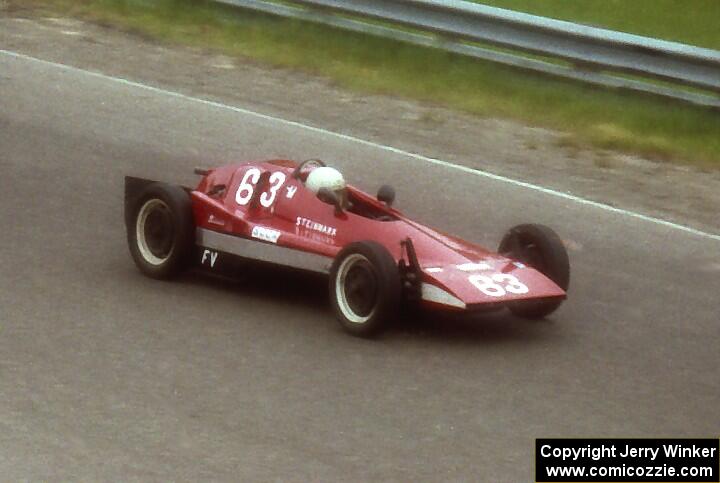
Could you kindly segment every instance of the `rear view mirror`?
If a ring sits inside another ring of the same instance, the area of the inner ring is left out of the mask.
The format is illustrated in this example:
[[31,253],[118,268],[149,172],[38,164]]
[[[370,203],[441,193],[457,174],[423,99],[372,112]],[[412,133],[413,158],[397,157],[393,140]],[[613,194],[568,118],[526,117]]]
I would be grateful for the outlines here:
[[389,185],[382,185],[379,189],[377,195],[378,200],[384,203],[388,206],[392,205],[395,199],[395,191],[393,187]]
[[335,213],[340,215],[343,211],[337,194],[333,191],[327,188],[320,188],[317,194],[318,199],[335,207]]

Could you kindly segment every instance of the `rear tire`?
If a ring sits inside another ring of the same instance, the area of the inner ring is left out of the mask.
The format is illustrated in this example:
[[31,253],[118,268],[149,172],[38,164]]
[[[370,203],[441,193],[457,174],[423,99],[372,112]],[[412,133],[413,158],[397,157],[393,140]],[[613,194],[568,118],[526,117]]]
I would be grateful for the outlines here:
[[[570,278],[569,258],[563,242],[557,234],[549,227],[537,224],[524,224],[515,227],[508,231],[501,242],[498,252],[523,263],[541,272],[566,292],[568,290]],[[527,300],[508,303],[509,308],[514,314],[524,318],[539,319],[550,315],[562,304],[563,300],[558,298],[551,299]]]
[[187,192],[178,186],[161,183],[152,183],[147,186],[130,208],[130,213],[127,222],[127,236],[129,248],[133,259],[140,271],[151,278],[166,279],[176,275],[187,266],[194,243],[194,224],[190,198]]
[[397,317],[401,296],[401,286],[399,270],[395,261],[386,248],[374,241],[363,241],[350,244],[341,250],[333,263],[330,271],[329,286],[330,296],[335,314],[343,329],[355,336],[369,337],[377,334]]

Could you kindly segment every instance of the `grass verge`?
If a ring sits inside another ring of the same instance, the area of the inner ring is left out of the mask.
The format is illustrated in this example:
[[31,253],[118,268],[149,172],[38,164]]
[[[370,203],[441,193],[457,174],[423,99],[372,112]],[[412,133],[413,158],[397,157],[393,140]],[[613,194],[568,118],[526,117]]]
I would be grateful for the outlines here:
[[720,3],[716,0],[532,0],[480,0],[476,2],[503,8],[620,31],[696,45],[713,49],[720,49]]
[[73,16],[111,25],[170,43],[203,47],[234,56],[250,58],[273,65],[294,68],[331,78],[342,86],[363,92],[397,95],[446,106],[482,116],[502,117],[559,130],[569,134],[580,144],[640,154],[655,159],[676,161],[712,169],[720,168],[720,112],[644,95],[617,92],[525,72],[440,51],[337,30],[332,28],[217,6],[208,2],[183,0],[29,0],[21,5],[45,9],[48,13]]

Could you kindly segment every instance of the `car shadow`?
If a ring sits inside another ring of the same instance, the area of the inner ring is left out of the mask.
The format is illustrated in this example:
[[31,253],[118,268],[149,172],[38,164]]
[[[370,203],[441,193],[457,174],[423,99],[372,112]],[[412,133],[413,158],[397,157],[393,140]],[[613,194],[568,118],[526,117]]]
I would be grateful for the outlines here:
[[[406,339],[431,340],[447,343],[465,343],[469,341],[480,342],[485,345],[500,343],[532,343],[560,336],[558,325],[552,318],[541,320],[527,320],[515,316],[507,310],[488,313],[453,314],[436,311],[409,310],[403,310],[397,319],[377,339],[383,340]],[[329,328],[331,323],[340,333],[339,324],[335,323],[328,294],[328,282],[326,276],[281,267],[252,264],[245,270],[231,274],[219,275],[199,270],[190,271],[179,278],[177,282],[193,285],[209,286],[216,290],[241,294],[245,297],[256,298],[286,306],[294,306],[300,309],[313,307],[326,314]]]
[[502,310],[492,313],[469,313],[455,314],[431,311],[416,313],[404,313],[387,332],[386,337],[415,338],[432,340],[453,344],[463,344],[469,342],[479,342],[485,345],[508,343],[533,343],[543,340],[554,339],[559,335],[558,326],[552,319],[538,320],[534,321],[520,318],[514,315],[507,310]]
[[194,269],[184,273],[175,281],[178,283],[197,286],[208,287],[219,292],[241,296],[245,299],[255,299],[275,305],[291,306],[300,309],[304,307],[318,307],[322,310],[326,309],[329,316],[331,316],[326,276],[279,266],[249,264],[246,268],[227,274],[212,273],[204,270]]

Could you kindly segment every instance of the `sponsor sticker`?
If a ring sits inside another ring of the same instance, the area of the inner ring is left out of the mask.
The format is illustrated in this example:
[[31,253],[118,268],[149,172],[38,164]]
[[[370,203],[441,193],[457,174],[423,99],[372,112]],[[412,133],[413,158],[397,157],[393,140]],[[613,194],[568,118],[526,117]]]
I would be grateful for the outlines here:
[[212,214],[210,214],[208,219],[208,223],[211,224],[219,225],[220,226],[224,226],[225,223],[224,222],[222,219],[218,218]]
[[328,226],[303,217],[297,217],[296,222],[296,226],[297,226],[321,233],[328,236],[332,237],[336,237],[337,229],[334,227]]
[[252,237],[255,238],[272,243],[277,243],[278,239],[282,232],[276,230],[258,225],[253,228],[252,233]]

